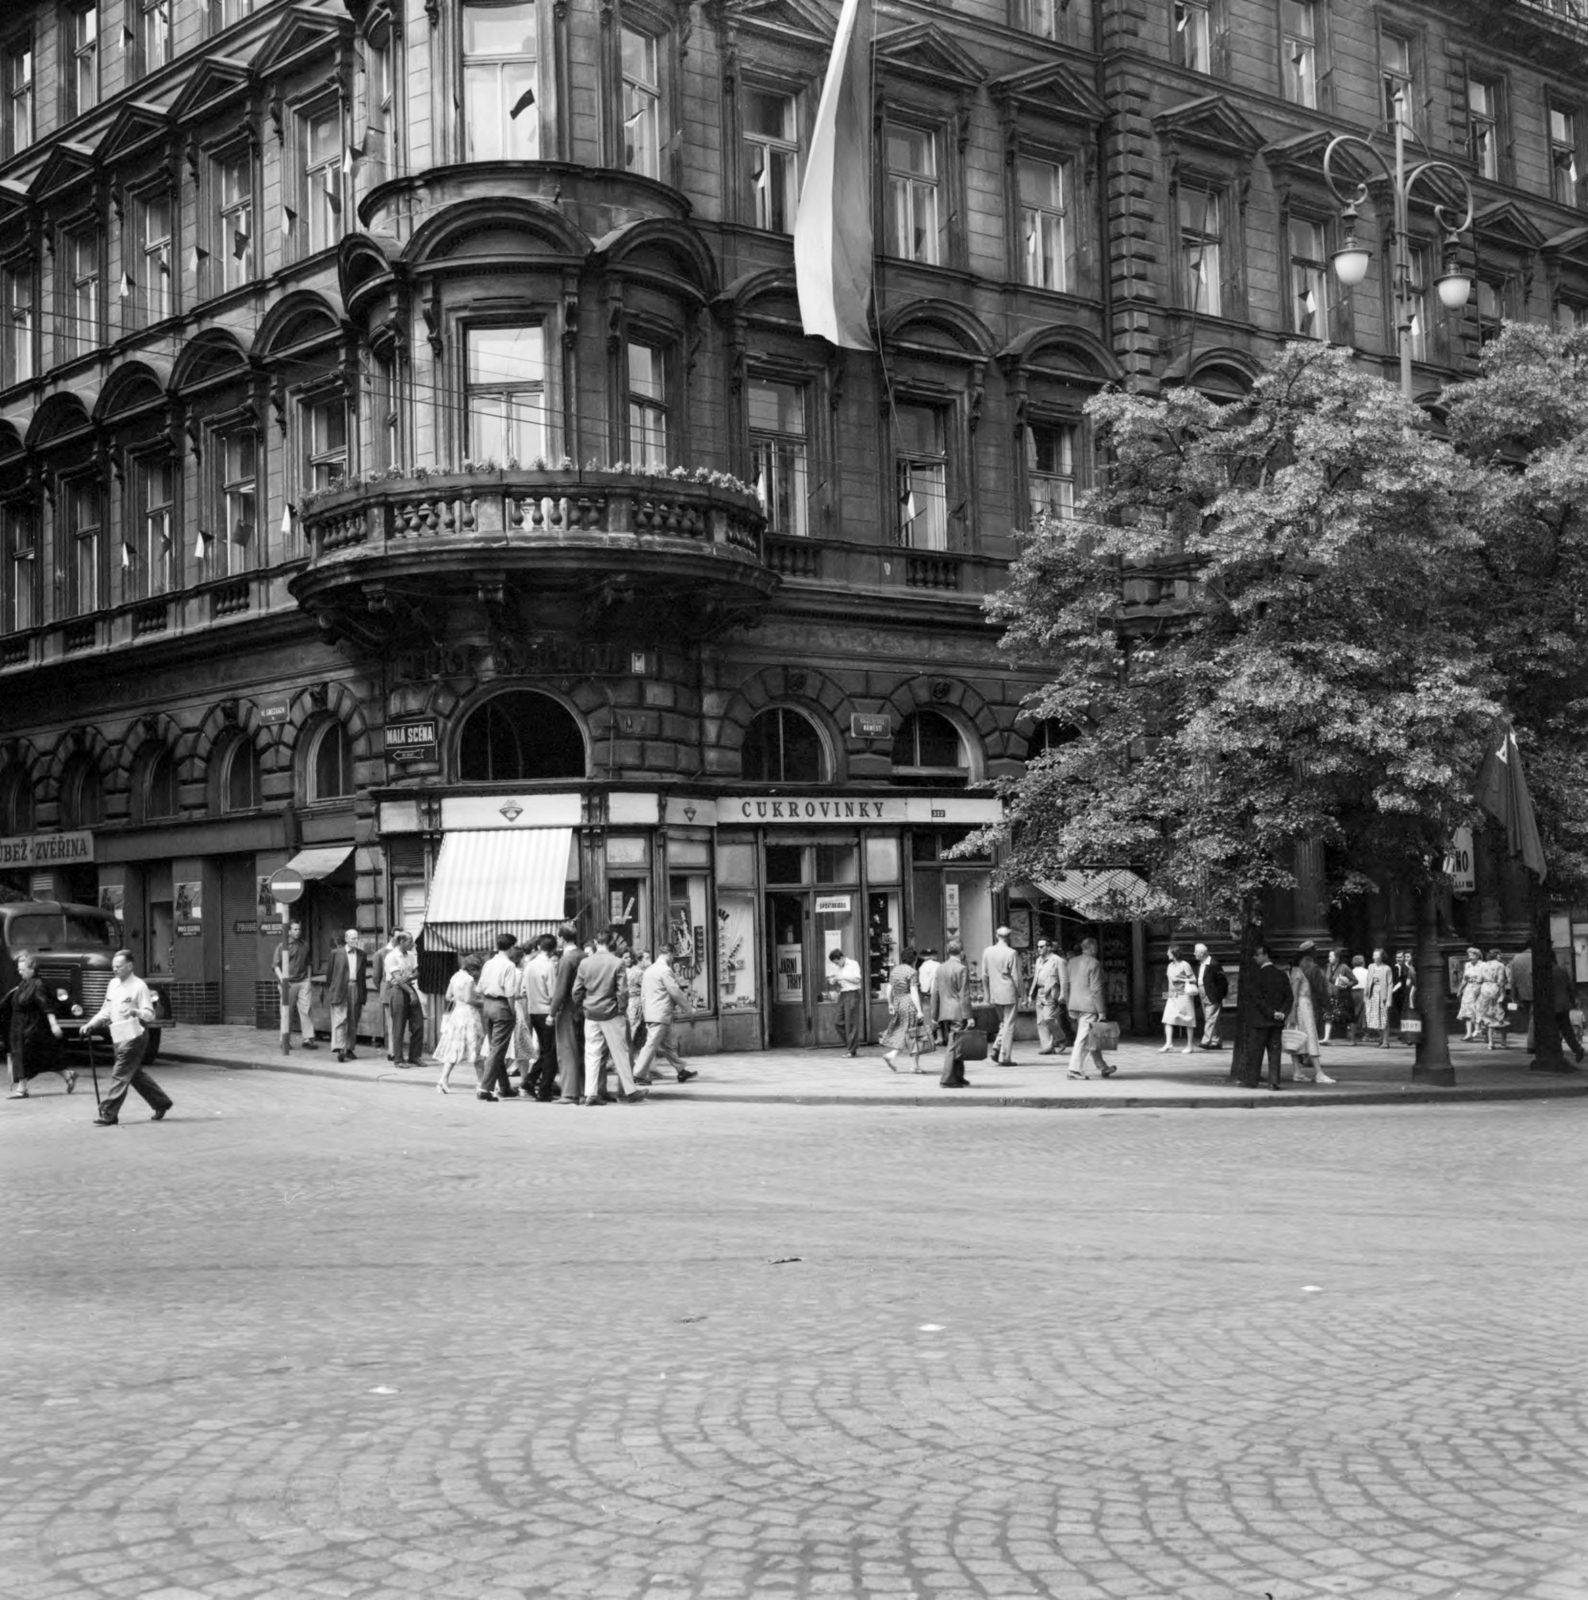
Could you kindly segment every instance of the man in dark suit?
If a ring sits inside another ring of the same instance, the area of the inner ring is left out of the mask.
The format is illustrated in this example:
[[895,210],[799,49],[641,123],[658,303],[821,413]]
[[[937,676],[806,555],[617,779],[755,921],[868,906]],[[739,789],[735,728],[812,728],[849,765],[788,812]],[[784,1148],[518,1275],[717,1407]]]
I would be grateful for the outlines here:
[[1222,1049],[1221,1026],[1223,1005],[1228,993],[1228,978],[1219,962],[1204,943],[1195,945],[1194,955],[1197,966],[1197,1002],[1202,1012],[1201,1048],[1205,1050]]
[[932,988],[932,1017],[934,1024],[946,1038],[944,1069],[939,1081],[941,1087],[970,1087],[964,1076],[964,1062],[960,1051],[961,1037],[970,1020],[970,1003],[968,993],[969,975],[963,961],[963,945],[959,939],[948,942],[945,959],[938,967]]
[[333,1050],[338,1061],[351,1060],[360,1015],[367,999],[370,963],[360,945],[358,930],[347,929],[342,945],[333,952],[328,963],[325,996],[331,1015]]
[[584,957],[575,925],[566,922],[559,929],[559,951],[548,1020],[555,1033],[556,1056],[560,1080],[559,1103],[578,1104],[582,1096],[583,1080],[583,1017],[572,997],[578,969]]
[[1267,946],[1258,945],[1254,951],[1255,971],[1252,981],[1253,1014],[1246,1040],[1246,1057],[1240,1084],[1247,1088],[1259,1087],[1264,1055],[1268,1060],[1268,1089],[1277,1091],[1281,1088],[1282,1040],[1283,1025],[1293,1003],[1289,976],[1274,964]]

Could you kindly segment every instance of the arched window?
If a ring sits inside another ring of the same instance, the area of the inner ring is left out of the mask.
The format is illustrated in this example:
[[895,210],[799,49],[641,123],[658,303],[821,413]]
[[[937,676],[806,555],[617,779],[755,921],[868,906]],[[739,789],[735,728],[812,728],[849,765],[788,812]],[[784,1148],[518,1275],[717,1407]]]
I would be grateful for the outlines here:
[[0,781],[0,834],[17,835],[33,832],[35,823],[32,785],[24,771],[15,770]]
[[577,721],[559,702],[546,695],[530,691],[508,691],[487,701],[471,714],[462,728],[459,755],[460,778],[467,782],[516,782],[586,776],[586,747]]
[[152,758],[145,769],[143,787],[143,810],[145,821],[175,817],[178,809],[178,796],[176,764],[170,752],[163,749]]
[[958,728],[946,717],[939,713],[923,710],[912,714],[903,721],[894,739],[892,759],[894,781],[936,787],[958,787],[967,783],[970,775],[968,752]]
[[1039,722],[1028,739],[1025,759],[1028,764],[1052,751],[1081,737],[1082,730],[1079,725],[1054,718],[1047,718]]
[[757,714],[747,729],[742,749],[742,775],[748,781],[776,783],[813,783],[825,781],[827,776],[823,745],[819,732],[811,720],[797,710],[776,708]]
[[103,819],[103,795],[101,779],[97,766],[89,756],[81,755],[73,758],[64,771],[60,785],[61,825],[63,829],[83,829],[99,825]]
[[307,764],[309,802],[322,801],[345,797],[353,794],[353,767],[351,743],[345,728],[339,721],[333,720],[325,724],[314,739]]
[[260,805],[260,764],[258,752],[250,740],[238,738],[225,755],[220,794],[222,810],[230,812],[252,810]]

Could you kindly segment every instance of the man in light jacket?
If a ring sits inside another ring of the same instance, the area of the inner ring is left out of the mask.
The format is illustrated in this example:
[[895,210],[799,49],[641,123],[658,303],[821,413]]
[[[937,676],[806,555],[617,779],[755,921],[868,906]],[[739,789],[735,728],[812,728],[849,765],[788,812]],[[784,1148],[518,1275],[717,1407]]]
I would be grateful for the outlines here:
[[1056,1054],[1059,1042],[1062,1015],[1067,989],[1067,969],[1061,957],[1046,938],[1038,941],[1028,998],[1036,1011],[1039,1048],[1037,1054],[1050,1056]]
[[583,959],[578,966],[571,997],[584,1014],[585,1089],[581,1104],[594,1106],[610,1102],[604,1091],[603,1048],[609,1054],[619,1077],[619,1101],[630,1104],[644,1098],[645,1091],[635,1087],[631,1069],[626,1027],[626,994],[622,961],[611,950],[612,935],[604,930],[596,935],[594,952]]
[[646,1037],[635,1066],[634,1079],[637,1084],[647,1085],[652,1082],[651,1066],[659,1056],[673,1066],[678,1083],[688,1082],[698,1074],[685,1066],[672,1042],[676,1025],[689,1011],[688,999],[671,970],[671,952],[665,947],[645,970],[641,985],[641,998]]
[[1012,1053],[1014,1031],[1019,999],[1018,956],[1010,944],[1011,929],[1001,925],[995,932],[996,942],[985,949],[981,958],[988,1005],[998,1008],[1000,1021],[998,1032],[991,1051],[992,1059],[1003,1064],[1014,1064]]
[[1095,1059],[1101,1076],[1110,1077],[1117,1071],[1117,1067],[1106,1062],[1097,1039],[1097,1028],[1106,1018],[1103,968],[1098,956],[1098,945],[1095,939],[1087,938],[1082,941],[1080,954],[1069,962],[1067,1007],[1076,1035],[1067,1075],[1074,1080],[1091,1077],[1084,1067],[1088,1057]]

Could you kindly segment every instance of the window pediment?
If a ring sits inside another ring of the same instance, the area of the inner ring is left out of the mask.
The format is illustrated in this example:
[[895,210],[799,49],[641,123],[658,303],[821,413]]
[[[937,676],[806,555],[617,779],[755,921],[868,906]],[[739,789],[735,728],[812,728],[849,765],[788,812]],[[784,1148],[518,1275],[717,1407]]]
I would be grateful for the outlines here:
[[1546,240],[1539,249],[1552,269],[1573,268],[1588,272],[1588,224],[1563,231]]
[[749,0],[734,11],[734,20],[741,30],[786,42],[826,49],[830,47],[833,33],[832,21],[825,11],[806,0]]
[[1187,102],[1158,114],[1152,121],[1161,141],[1170,146],[1182,146],[1215,153],[1247,163],[1262,149],[1263,135],[1221,95],[1209,95]]
[[99,171],[93,149],[67,140],[56,145],[32,182],[29,192],[32,199],[41,203],[49,201],[94,181]]
[[134,102],[122,108],[95,149],[95,157],[102,166],[108,167],[133,158],[146,152],[169,137],[171,124],[169,115],[159,107],[145,103]]
[[877,66],[887,68],[891,74],[945,89],[960,91],[971,89],[985,81],[986,71],[983,65],[933,24],[920,24],[881,35],[874,41]]
[[170,113],[171,119],[181,125],[208,117],[247,96],[251,82],[250,68],[246,63],[219,56],[208,58],[202,63],[173,103]]
[[250,65],[256,74],[265,75],[279,73],[292,69],[329,50],[352,32],[352,20],[316,7],[297,5],[289,10],[255,55]]
[[[1334,135],[1329,129],[1297,135],[1265,145],[1260,152],[1268,166],[1274,173],[1321,183],[1326,183],[1323,164],[1325,152]],[[1335,156],[1334,169],[1338,177],[1347,182],[1365,183],[1376,173],[1376,169],[1361,160],[1349,146],[1342,146]]]
[[990,81],[988,88],[994,100],[1009,110],[1041,118],[1095,127],[1107,116],[1107,107],[1077,73],[1064,64],[1052,63],[1005,75]]
[[1529,252],[1541,249],[1545,243],[1545,235],[1513,201],[1503,201],[1477,212],[1473,224],[1475,235],[1486,244],[1520,252]]

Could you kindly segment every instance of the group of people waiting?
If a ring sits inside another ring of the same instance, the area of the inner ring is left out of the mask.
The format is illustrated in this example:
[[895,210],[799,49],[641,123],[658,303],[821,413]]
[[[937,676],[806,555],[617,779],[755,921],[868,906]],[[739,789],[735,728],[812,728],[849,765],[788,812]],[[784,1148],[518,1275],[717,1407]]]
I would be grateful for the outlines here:
[[656,955],[620,949],[620,937],[606,929],[582,945],[573,924],[563,924],[557,936],[543,935],[523,945],[513,933],[498,934],[496,953],[487,960],[474,953],[463,955],[445,993],[446,1009],[434,1054],[441,1068],[436,1090],[447,1095],[454,1071],[462,1064],[473,1072],[476,1098],[489,1102],[522,1095],[538,1101],[591,1106],[611,1103],[606,1076],[615,1071],[619,1103],[637,1103],[646,1093],[658,1060],[671,1067],[679,1084],[695,1077],[674,1046],[675,1027],[690,1011],[688,998],[673,972],[669,950]]
[[[981,955],[989,1054],[993,1062],[1012,1066],[1015,1023],[1022,996],[1037,1009],[1038,1055],[1056,1055],[1062,1039],[1071,1052],[1068,1076],[1081,1080],[1091,1076],[1086,1063],[1095,1062],[1100,1077],[1112,1076],[1118,1068],[1105,1059],[1101,1030],[1106,1022],[1103,974],[1096,941],[1087,937],[1074,957],[1066,961],[1046,938],[1039,940],[1031,978],[1023,982],[1010,928],[1002,925]],[[921,1072],[920,1056],[939,1048],[945,1052],[940,1087],[971,1088],[963,1072],[969,1046],[979,1030],[963,941],[949,940],[943,957],[906,947],[888,974],[886,992],[890,1010],[889,1022],[880,1039],[885,1066],[897,1073],[900,1054],[910,1055],[912,1072]],[[861,973],[858,961],[836,946],[828,955],[837,994],[840,1044],[853,1057],[864,1040]]]
[[[1534,1046],[1533,1016],[1535,997],[1532,950],[1526,948],[1508,961],[1497,947],[1485,953],[1479,946],[1468,947],[1458,987],[1457,1019],[1465,1025],[1464,1039],[1469,1042],[1486,1041],[1489,1050],[1505,1047],[1507,1032],[1526,1021],[1528,1049]],[[1569,953],[1558,949],[1550,978],[1549,1002],[1562,1040],[1580,1064],[1586,1057],[1579,1031],[1578,993]]]

